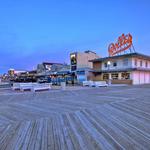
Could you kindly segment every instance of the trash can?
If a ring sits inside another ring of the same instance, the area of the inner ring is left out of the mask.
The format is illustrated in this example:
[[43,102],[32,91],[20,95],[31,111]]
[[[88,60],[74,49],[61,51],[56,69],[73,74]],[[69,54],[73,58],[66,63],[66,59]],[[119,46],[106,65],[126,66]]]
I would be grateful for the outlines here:
[[61,82],[61,88],[62,90],[66,90],[66,82]]

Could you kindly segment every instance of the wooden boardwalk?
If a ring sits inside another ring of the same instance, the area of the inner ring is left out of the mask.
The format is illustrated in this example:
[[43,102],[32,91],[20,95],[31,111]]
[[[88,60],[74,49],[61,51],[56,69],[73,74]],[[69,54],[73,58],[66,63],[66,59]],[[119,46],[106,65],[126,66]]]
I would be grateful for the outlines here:
[[54,91],[37,93],[11,94],[8,95],[4,94],[0,95],[0,150],[40,150],[81,150],[95,150],[104,149],[108,150],[115,149],[113,150],[126,149],[128,150],[133,149],[150,149],[150,86],[136,87],[122,87],[100,88],[82,90]]

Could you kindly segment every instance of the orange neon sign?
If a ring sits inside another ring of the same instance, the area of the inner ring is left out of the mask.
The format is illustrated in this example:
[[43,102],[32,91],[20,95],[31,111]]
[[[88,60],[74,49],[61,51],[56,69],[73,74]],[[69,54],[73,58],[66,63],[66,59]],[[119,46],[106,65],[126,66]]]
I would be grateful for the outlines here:
[[109,56],[113,56],[129,49],[130,47],[131,49],[132,43],[132,35],[131,34],[127,34],[127,35],[122,34],[118,39],[119,40],[115,43],[111,43],[108,48]]

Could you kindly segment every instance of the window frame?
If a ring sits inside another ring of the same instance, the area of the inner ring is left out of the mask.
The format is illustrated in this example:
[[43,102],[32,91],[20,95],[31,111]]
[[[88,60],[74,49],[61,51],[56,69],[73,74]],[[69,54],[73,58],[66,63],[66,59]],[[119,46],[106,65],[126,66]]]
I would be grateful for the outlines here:
[[113,63],[113,67],[117,67],[117,61],[116,61],[114,62]]
[[119,73],[111,73],[111,79],[114,80],[119,80]]
[[124,60],[123,58],[123,66],[128,66],[129,64],[129,58],[125,58]]
[[144,61],[140,60],[140,67],[143,67],[143,62]]
[[148,61],[145,62],[145,67],[148,68]]
[[136,58],[134,61],[134,64],[137,68],[138,64],[138,60]]
[[[131,78],[131,73],[127,72],[122,72],[121,75],[121,79],[124,80],[130,80]],[[129,78],[126,77],[127,75],[128,77]],[[125,75],[126,75],[126,76],[125,77]]]
[[108,66],[107,62],[105,62],[104,65],[105,68],[109,67]]

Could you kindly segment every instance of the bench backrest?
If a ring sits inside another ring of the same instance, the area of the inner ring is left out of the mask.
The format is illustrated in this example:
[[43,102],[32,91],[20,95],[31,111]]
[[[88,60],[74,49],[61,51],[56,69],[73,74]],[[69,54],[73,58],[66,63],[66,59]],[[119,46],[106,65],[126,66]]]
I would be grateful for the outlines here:
[[99,84],[102,85],[106,84],[106,81],[96,81],[95,84]]
[[30,83],[13,83],[13,87],[28,86],[32,86],[37,84],[38,83],[34,83],[28,82]]

